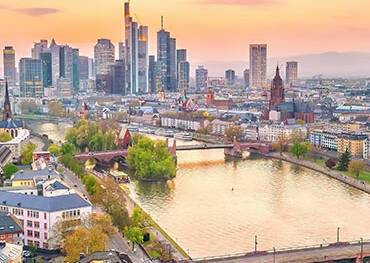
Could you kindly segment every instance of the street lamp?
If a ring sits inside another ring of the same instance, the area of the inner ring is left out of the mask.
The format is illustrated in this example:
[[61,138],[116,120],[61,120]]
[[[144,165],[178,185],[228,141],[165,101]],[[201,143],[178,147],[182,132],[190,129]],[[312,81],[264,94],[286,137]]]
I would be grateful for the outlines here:
[[257,253],[257,248],[258,244],[257,235],[255,235],[255,253]]
[[337,243],[339,243],[340,237],[340,227],[337,227]]

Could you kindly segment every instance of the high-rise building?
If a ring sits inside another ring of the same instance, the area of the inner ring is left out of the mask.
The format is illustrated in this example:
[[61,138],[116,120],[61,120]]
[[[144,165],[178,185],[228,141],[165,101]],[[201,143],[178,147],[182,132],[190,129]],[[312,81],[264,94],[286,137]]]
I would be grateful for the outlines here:
[[48,41],[46,40],[40,40],[40,42],[38,42],[34,43],[34,47],[32,48],[31,53],[33,59],[40,59],[40,54],[47,51],[45,50],[48,49]]
[[250,52],[249,56],[250,64],[250,83],[251,87],[256,88],[262,88],[266,86],[267,68],[267,45],[265,44],[251,44],[250,47]]
[[298,62],[292,61],[290,61],[286,63],[286,84],[289,86],[293,86],[297,84],[298,78]]
[[43,80],[42,61],[39,59],[26,58],[22,58],[19,63],[20,85],[20,93],[22,97],[44,97]]
[[149,56],[148,76],[149,88],[149,92],[152,93],[156,93],[157,89],[156,88],[156,64],[155,57],[156,56],[153,55]]
[[279,72],[279,68],[277,65],[275,77],[272,82],[270,97],[269,109],[270,111],[278,109],[277,108],[277,106],[283,102],[284,102],[285,96],[284,86],[283,83],[282,79],[280,76]]
[[124,62],[125,58],[125,44],[123,42],[119,42],[119,47],[118,45],[119,49],[118,54],[119,60],[123,60]]
[[10,46],[6,46],[3,51],[4,76],[7,80],[10,87],[14,87],[16,84],[16,75],[15,56],[15,52],[14,48]]
[[59,58],[60,66],[59,65],[60,71],[59,78],[69,79],[72,84],[73,90],[74,91],[78,91],[79,85],[79,50],[71,47],[67,45],[62,45],[64,46],[59,46],[60,56]]
[[180,49],[178,50],[177,51],[177,76],[178,90],[182,91],[185,90],[185,91],[189,89],[190,77],[190,64],[187,60],[187,50],[185,49]]
[[59,79],[60,75],[60,46],[56,44],[56,42],[53,38],[50,45],[50,50],[52,58],[52,84],[55,88],[57,85],[57,80]]
[[148,63],[149,65],[148,56],[148,27],[146,26],[140,26],[138,32],[138,89],[140,89],[134,93],[141,93],[139,94],[147,93],[149,92],[148,85]]
[[72,78],[72,82],[73,88],[75,92],[78,92],[80,84],[80,79],[79,64],[79,49],[73,49],[73,56],[72,69],[73,73]]
[[157,32],[157,85],[159,90],[174,91],[177,89],[177,78],[176,49],[176,39],[170,37],[170,32],[164,30],[163,23],[163,18],[162,16],[161,30]]
[[61,77],[63,78],[59,78],[57,82],[57,93],[59,97],[63,98],[67,97],[71,97],[72,95],[72,83],[70,79]]
[[109,39],[98,39],[98,41],[94,48],[94,55],[96,74],[108,74],[109,72],[110,66],[114,64],[115,62],[115,48],[114,46]]
[[89,58],[85,56],[80,56],[79,59],[79,76],[80,80],[84,80],[89,79]]
[[198,66],[198,67],[196,70],[196,90],[199,91],[204,91],[207,89],[208,83],[208,70],[202,66]]
[[227,86],[231,86],[235,85],[236,79],[236,75],[234,70],[230,69],[225,71],[225,76],[226,84]]
[[244,88],[249,88],[250,84],[250,73],[249,69],[245,69],[243,73],[244,81]]
[[130,14],[130,5],[127,1],[124,6],[125,30],[125,51],[126,77],[126,86],[127,94],[131,94],[144,93],[148,92],[148,28],[145,26],[139,26],[137,22],[134,21]]
[[111,85],[111,93],[114,94],[121,95],[125,95],[125,64],[123,60],[116,60],[116,62],[110,67]]
[[43,87],[46,88],[52,86],[52,56],[51,52],[46,52],[42,51],[42,52],[38,54],[40,61],[41,59],[42,65]]

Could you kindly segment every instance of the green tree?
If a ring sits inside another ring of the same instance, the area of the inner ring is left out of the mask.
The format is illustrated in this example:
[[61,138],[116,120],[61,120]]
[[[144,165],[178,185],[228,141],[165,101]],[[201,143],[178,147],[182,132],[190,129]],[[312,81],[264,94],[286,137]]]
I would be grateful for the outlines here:
[[2,168],[4,173],[5,179],[10,179],[11,176],[18,171],[20,170],[14,165],[15,164],[9,163],[7,164]]
[[98,183],[94,176],[88,175],[87,175],[83,177],[83,182],[85,186],[87,191],[90,195],[94,195],[96,192],[97,187],[99,187]]
[[143,244],[143,237],[144,233],[142,228],[135,226],[131,226],[133,227],[125,227],[124,232],[125,235],[127,239],[131,242],[132,242],[133,247],[131,248],[134,249],[134,245],[137,244]]
[[297,157],[297,159],[300,159],[300,157],[305,156],[308,152],[308,146],[304,143],[295,142],[291,148],[290,151],[293,155]]
[[139,179],[150,180],[154,180],[169,179],[175,177],[176,173],[176,165],[174,157],[170,153],[166,144],[164,141],[155,141],[151,139],[146,137],[142,137],[138,139],[135,136],[134,141],[138,141],[133,146],[129,148],[128,152],[127,163],[131,171],[135,172],[135,174]]
[[33,159],[33,152],[36,150],[37,146],[36,145],[32,143],[29,143],[24,146],[23,147],[21,153],[21,163],[24,165],[28,165],[32,163]]
[[365,165],[364,161],[360,160],[353,160],[349,162],[348,170],[349,172],[354,175],[358,178],[359,178],[361,172],[365,169],[366,165]]
[[347,148],[346,151],[343,153],[341,155],[339,159],[338,166],[338,170],[342,171],[346,171],[348,170],[348,166],[351,159],[351,155],[349,151],[348,150]]
[[55,144],[51,144],[48,149],[48,150],[51,154],[55,156],[59,156],[62,152],[62,148],[59,145]]
[[61,153],[64,155],[74,155],[76,152],[76,148],[74,144],[67,142],[68,143],[64,143],[61,148]]
[[5,132],[1,132],[0,135],[0,142],[7,142],[12,140],[12,137],[9,133]]

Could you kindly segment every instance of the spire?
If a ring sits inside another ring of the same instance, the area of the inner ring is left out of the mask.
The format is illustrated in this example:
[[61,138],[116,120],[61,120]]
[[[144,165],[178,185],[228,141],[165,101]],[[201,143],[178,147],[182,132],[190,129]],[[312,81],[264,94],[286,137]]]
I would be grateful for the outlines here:
[[165,29],[164,28],[164,18],[165,17],[161,16],[161,30]]
[[11,119],[12,115],[10,101],[9,97],[8,82],[6,78],[5,83],[5,96],[4,105],[3,116],[3,120],[7,120]]
[[277,63],[276,72],[276,76],[277,76],[281,75],[279,73],[279,65]]

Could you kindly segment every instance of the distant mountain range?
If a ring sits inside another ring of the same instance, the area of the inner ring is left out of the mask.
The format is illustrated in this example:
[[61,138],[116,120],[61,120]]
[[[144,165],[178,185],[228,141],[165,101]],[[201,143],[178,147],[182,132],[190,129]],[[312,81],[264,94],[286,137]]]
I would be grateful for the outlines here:
[[[277,63],[282,67],[283,75],[285,71],[285,62],[290,61],[298,61],[299,65],[299,73],[300,77],[311,77],[317,75],[323,75],[323,77],[344,77],[348,78],[355,77],[370,77],[370,53],[360,52],[345,52],[341,53],[337,52],[325,52],[327,53],[301,55],[288,57],[274,58],[268,59],[268,76],[270,77],[274,74]],[[235,69],[237,75],[241,76],[244,69],[249,67],[249,61],[209,61],[202,64],[209,70],[209,76],[224,76],[225,69]],[[197,65],[192,65],[194,70]]]

